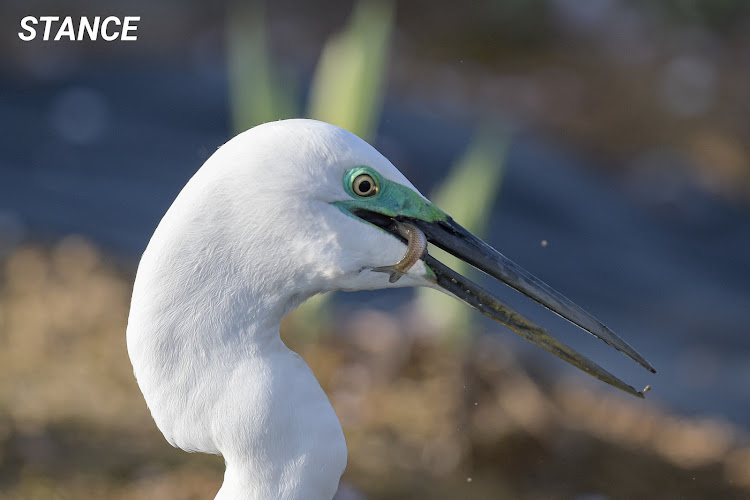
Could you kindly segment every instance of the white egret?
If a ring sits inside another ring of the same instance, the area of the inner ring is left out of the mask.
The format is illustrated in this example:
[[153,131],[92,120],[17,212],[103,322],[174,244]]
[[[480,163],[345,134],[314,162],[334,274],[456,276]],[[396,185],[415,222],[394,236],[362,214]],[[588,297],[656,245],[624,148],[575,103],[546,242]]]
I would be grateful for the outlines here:
[[221,454],[227,463],[224,481],[216,499],[331,499],[347,461],[344,434],[328,399],[305,362],[281,342],[278,328],[283,317],[307,298],[330,290],[356,290],[411,286],[430,286],[456,297],[565,360],[612,385],[642,398],[642,394],[562,343],[423,251],[428,240],[530,297],[618,349],[653,372],[653,368],[626,343],[583,310],[468,232],[426,199],[386,158],[357,136],[327,123],[298,119],[263,124],[241,134],[220,147],[185,186],[159,224],[138,266],[127,330],[127,344],[135,375],[157,426],[172,445],[188,451]]

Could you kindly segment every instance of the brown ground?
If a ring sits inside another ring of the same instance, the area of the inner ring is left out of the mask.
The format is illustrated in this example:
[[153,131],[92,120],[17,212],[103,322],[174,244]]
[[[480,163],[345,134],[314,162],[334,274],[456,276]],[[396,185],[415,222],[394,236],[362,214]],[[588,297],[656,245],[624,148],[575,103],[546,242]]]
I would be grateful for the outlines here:
[[[418,498],[573,498],[594,495],[613,498],[750,498],[750,452],[744,432],[721,421],[684,419],[604,387],[595,393],[581,388],[534,381],[503,344],[493,338],[481,338],[464,354],[409,332],[401,318],[363,311],[341,318],[348,330],[316,343],[303,342],[293,331],[285,331],[285,340],[305,357],[327,391],[344,426],[349,448],[349,464],[344,479],[371,499]],[[212,498],[220,484],[223,470],[221,458],[184,452],[171,448],[154,427],[134,380],[125,347],[125,326],[132,273],[114,268],[91,246],[73,237],[50,249],[26,246],[0,262],[0,499],[167,498]]]

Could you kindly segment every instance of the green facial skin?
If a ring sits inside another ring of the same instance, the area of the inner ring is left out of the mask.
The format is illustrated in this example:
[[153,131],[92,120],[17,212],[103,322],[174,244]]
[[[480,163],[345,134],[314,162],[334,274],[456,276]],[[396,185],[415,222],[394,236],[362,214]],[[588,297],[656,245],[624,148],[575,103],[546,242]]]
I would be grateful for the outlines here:
[[[444,212],[409,188],[395,182],[385,179],[369,166],[359,166],[349,169],[344,176],[343,181],[344,189],[353,199],[333,202],[343,213],[356,218],[362,222],[366,222],[353,215],[353,211],[360,209],[393,217],[402,216],[430,222],[446,221],[448,217]],[[378,191],[374,195],[367,197],[358,196],[352,189],[352,184],[355,178],[362,174],[368,174],[374,179]],[[433,272],[425,263],[425,268],[429,277],[435,277]]]
[[[413,218],[429,222],[446,221],[448,217],[444,212],[409,188],[400,184],[383,178],[372,168],[364,166],[350,168],[344,175],[343,184],[346,192],[354,199],[334,202],[333,204],[350,216],[354,210],[360,209],[382,214],[391,217],[401,216]],[[362,197],[355,194],[352,190],[352,181],[361,174],[368,174],[373,178],[378,188],[377,193],[368,197]]]

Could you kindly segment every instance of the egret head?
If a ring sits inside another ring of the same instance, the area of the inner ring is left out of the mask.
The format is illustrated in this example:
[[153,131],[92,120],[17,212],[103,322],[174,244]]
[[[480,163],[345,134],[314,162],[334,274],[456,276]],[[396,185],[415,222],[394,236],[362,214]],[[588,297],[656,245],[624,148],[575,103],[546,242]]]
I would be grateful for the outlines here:
[[[342,129],[322,122],[301,119],[267,123],[242,133],[221,147],[188,184],[174,205],[189,199],[179,219],[192,226],[210,227],[202,234],[220,251],[233,246],[232,253],[240,256],[242,263],[234,268],[248,273],[247,280],[286,277],[285,290],[296,290],[301,297],[331,290],[356,290],[425,285],[429,270],[421,260],[415,263],[401,279],[391,284],[388,274],[374,270],[396,263],[404,256],[405,244],[387,230],[365,217],[364,213],[392,218],[409,217],[430,222],[446,219],[446,215],[429,202],[384,156],[360,138]],[[210,223],[203,219],[213,213]],[[181,246],[195,248],[195,243]]]
[[169,212],[179,212],[185,239],[200,234],[200,243],[183,242],[179,245],[193,252],[202,246],[213,254],[213,261],[225,267],[215,272],[235,274],[242,282],[269,283],[272,290],[286,290],[296,298],[290,307],[316,293],[339,289],[353,290],[425,285],[442,291],[462,301],[579,368],[627,392],[643,397],[640,393],[515,312],[479,286],[440,263],[427,252],[413,258],[397,277],[382,271],[403,260],[408,246],[402,227],[406,224],[428,241],[526,295],[609,344],[653,372],[653,368],[635,350],[588,313],[470,233],[423,196],[387,159],[360,138],[335,126],[311,120],[288,120],[260,125],[230,140],[211,157],[184,190]]

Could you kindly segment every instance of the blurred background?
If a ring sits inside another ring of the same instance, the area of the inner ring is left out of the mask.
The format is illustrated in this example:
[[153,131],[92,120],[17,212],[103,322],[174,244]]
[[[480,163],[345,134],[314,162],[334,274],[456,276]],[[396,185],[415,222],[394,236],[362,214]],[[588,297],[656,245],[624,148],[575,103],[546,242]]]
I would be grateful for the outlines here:
[[[645,355],[660,373],[653,377],[607,346],[502,286],[491,288],[512,305],[637,387],[653,386],[643,402],[596,381],[459,304],[432,293],[410,291],[339,293],[307,303],[284,322],[282,337],[310,363],[342,421],[350,452],[340,498],[747,498],[750,494],[750,49],[750,3],[740,0],[513,0],[464,3],[324,0],[307,4],[285,0],[227,5],[220,2],[3,1],[0,9],[0,498],[212,498],[222,481],[222,459],[172,450],[155,427],[133,378],[124,342],[128,302],[137,261],[158,221],[187,180],[219,145],[241,130],[274,119],[308,115],[344,126],[374,144],[425,194],[512,259],[596,315]],[[141,15],[137,42],[20,42],[19,20],[26,16]]]

